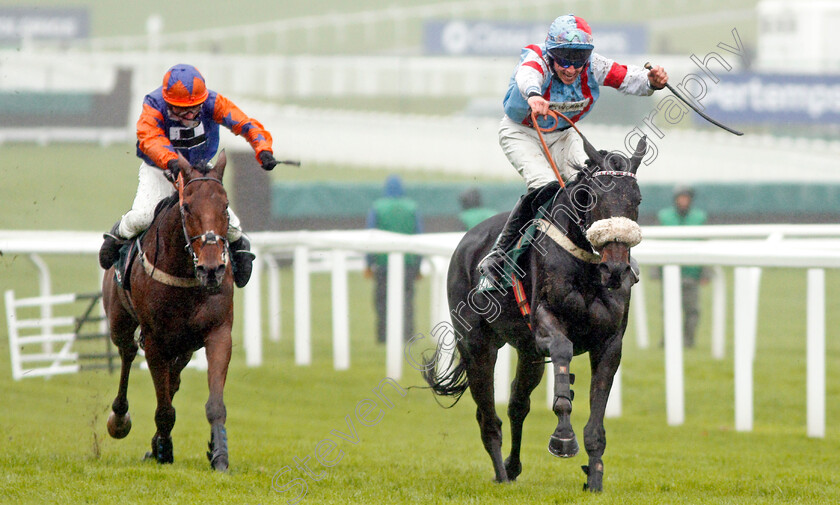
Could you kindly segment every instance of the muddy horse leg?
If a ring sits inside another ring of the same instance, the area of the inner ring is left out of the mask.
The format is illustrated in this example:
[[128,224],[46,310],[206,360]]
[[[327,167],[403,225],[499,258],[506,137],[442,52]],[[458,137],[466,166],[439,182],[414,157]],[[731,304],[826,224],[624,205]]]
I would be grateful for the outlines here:
[[170,373],[171,363],[159,354],[148,337],[146,343],[146,358],[152,378],[156,394],[157,406],[155,413],[155,422],[157,430],[151,441],[152,451],[146,454],[146,459],[153,458],[160,464],[172,463],[174,459],[173,446],[171,438],[171,432],[176,419],[176,413],[171,401],[172,395],[170,391]]
[[208,364],[208,378],[209,396],[205,407],[207,419],[211,426],[211,438],[207,455],[212,468],[218,471],[227,471],[229,464],[229,457],[225,425],[226,419],[226,409],[223,398],[223,394],[231,353],[231,329],[229,325],[214,332],[208,337],[205,345]]
[[505,468],[509,480],[515,480],[522,470],[520,457],[520,453],[523,423],[530,410],[530,396],[541,380],[544,367],[542,363],[543,357],[531,352],[520,352],[518,354],[518,361],[516,374],[512,384],[511,395],[508,408],[508,414],[511,424],[511,448],[509,456],[505,461]]
[[127,388],[132,364],[138,351],[138,347],[134,340],[134,332],[137,326],[129,314],[122,309],[112,292],[104,301],[108,307],[109,323],[111,330],[111,339],[118,349],[121,361],[121,367],[118,392],[112,404],[112,411],[107,421],[107,429],[110,436],[117,439],[121,439],[127,436],[131,429],[131,420],[128,412],[129,406],[127,398]]
[[535,312],[535,338],[539,349],[551,358],[554,376],[554,393],[553,410],[559,420],[555,432],[551,435],[548,447],[549,452],[558,457],[567,458],[575,456],[580,449],[574,433],[571,422],[571,416],[573,395],[570,387],[574,376],[568,371],[573,354],[573,346],[562,330],[556,318],[547,310],[543,306],[539,306]]
[[589,459],[588,465],[582,468],[587,475],[587,483],[583,488],[593,492],[602,492],[604,468],[602,458],[606,444],[606,438],[604,426],[604,417],[608,398],[615,374],[619,366],[621,354],[621,336],[610,340],[606,347],[600,352],[590,351],[590,359],[592,374],[590,393],[590,416],[584,430],[584,443]]

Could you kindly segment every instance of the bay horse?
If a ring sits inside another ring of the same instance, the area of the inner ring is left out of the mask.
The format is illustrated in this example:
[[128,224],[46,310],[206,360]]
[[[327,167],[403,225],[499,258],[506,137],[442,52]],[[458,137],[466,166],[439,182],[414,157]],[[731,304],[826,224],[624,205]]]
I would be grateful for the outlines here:
[[226,416],[223,393],[232,348],[231,335],[233,316],[233,279],[227,238],[228,228],[228,198],[222,182],[227,155],[222,151],[215,166],[202,163],[192,166],[181,156],[178,162],[180,173],[176,185],[179,192],[160,202],[153,222],[145,234],[132,247],[140,247],[131,264],[128,292],[116,282],[113,267],[105,275],[103,283],[103,301],[110,327],[111,339],[119,350],[121,365],[119,387],[107,424],[109,436],[120,439],[127,436],[131,428],[127,397],[128,376],[139,347],[134,337],[136,327],[140,327],[140,342],[153,380],[157,401],[155,416],[156,431],[151,442],[151,452],[145,456],[162,464],[174,462],[171,432],[176,420],[172,400],[180,385],[180,374],[196,350],[205,347],[208,366],[209,398],[205,406],[207,419],[211,426],[210,450],[207,455],[212,467],[220,472],[228,469],[229,459],[225,426]]
[[[641,194],[635,175],[648,145],[642,137],[630,159],[617,152],[598,151],[581,135],[589,162],[564,189],[554,182],[543,190],[557,192],[542,219],[537,220],[532,244],[515,267],[522,281],[509,290],[496,283],[497,289],[481,289],[477,264],[487,254],[507,219],[505,213],[492,217],[467,232],[453,254],[447,279],[448,299],[458,353],[452,353],[448,369],[435,371],[435,360],[449,343],[441,341],[434,356],[425,358],[423,376],[435,394],[451,396],[458,400],[468,387],[477,407],[477,419],[484,448],[490,454],[497,482],[514,481],[521,472],[520,450],[523,422],[530,409],[530,395],[541,380],[547,356],[553,365],[554,383],[553,410],[559,421],[547,444],[550,454],[565,458],[577,455],[578,445],[571,423],[574,375],[569,373],[572,357],[588,351],[592,376],[590,387],[590,415],[584,430],[584,444],[590,460],[583,468],[588,477],[584,488],[596,493],[602,490],[604,449],[606,445],[604,414],[610,389],[621,359],[622,339],[627,325],[631,287],[637,280],[630,261],[630,249],[642,239],[637,220]],[[498,349],[508,342],[517,350],[518,362],[508,407],[512,440],[509,457],[502,461],[502,424],[494,405],[494,370]]]

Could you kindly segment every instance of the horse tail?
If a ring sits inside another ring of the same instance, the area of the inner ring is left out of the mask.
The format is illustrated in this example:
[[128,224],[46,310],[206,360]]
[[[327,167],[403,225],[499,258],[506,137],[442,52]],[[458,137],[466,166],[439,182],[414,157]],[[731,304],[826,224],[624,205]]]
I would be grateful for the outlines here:
[[[440,405],[446,408],[452,408],[460,399],[469,386],[469,382],[466,373],[467,363],[455,349],[446,349],[445,343],[441,340],[432,356],[424,356],[423,363],[422,376],[436,396],[450,396],[454,398],[454,402],[450,406]],[[443,359],[438,359],[443,355]]]

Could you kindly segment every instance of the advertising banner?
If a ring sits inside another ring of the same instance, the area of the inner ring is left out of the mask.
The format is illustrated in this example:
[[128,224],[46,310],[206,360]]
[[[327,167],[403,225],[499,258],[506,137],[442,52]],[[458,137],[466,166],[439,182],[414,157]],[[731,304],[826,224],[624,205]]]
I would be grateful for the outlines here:
[[0,44],[16,43],[23,39],[44,40],[61,40],[85,38],[89,36],[90,28],[89,11],[85,8],[15,7],[0,7]]
[[[442,21],[427,21],[424,26],[424,48],[426,54],[435,55],[468,56],[516,56],[525,45],[544,43],[550,22],[520,22],[498,21],[454,20]],[[592,25],[596,52],[612,58],[618,55],[645,54],[648,49],[648,35],[646,27],[642,25],[624,24],[620,25]]]
[[748,123],[829,123],[836,124],[840,123],[840,75],[792,75],[753,73],[725,75],[722,80],[715,85],[707,80],[707,94],[698,101],[706,108],[705,113],[727,124]]

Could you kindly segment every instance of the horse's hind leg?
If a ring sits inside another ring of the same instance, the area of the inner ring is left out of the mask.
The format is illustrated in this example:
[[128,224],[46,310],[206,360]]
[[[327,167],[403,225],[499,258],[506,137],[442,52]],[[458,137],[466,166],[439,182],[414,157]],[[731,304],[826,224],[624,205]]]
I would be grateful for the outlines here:
[[520,458],[520,452],[523,422],[530,410],[530,395],[541,380],[543,372],[542,357],[533,353],[518,352],[518,359],[517,372],[512,384],[512,390],[508,410],[508,414],[511,424],[511,449],[509,457],[504,461],[508,479],[515,480],[522,470]]
[[229,464],[229,456],[225,426],[226,418],[226,409],[223,398],[223,394],[231,353],[231,341],[230,326],[226,326],[210,334],[207,339],[205,345],[208,364],[208,377],[209,397],[205,406],[207,419],[211,426],[211,438],[207,455],[212,468],[218,471],[227,471]]
[[501,420],[496,413],[494,393],[494,369],[498,350],[484,342],[480,349],[470,349],[470,357],[466,370],[471,394],[477,406],[476,418],[479,424],[482,442],[492,461],[497,482],[505,482],[509,480],[502,458],[501,446],[502,440]]
[[121,360],[121,367],[118,393],[112,404],[112,410],[107,422],[107,429],[110,436],[117,439],[121,439],[127,436],[131,429],[131,420],[128,411],[127,388],[132,364],[138,351],[138,347],[134,340],[134,332],[137,325],[130,316],[121,307],[113,305],[121,303],[111,295],[105,302],[109,309],[109,323],[111,330],[111,339],[118,348]]

